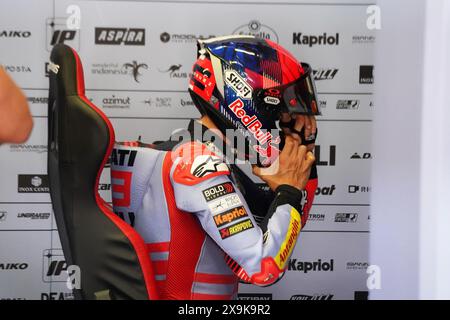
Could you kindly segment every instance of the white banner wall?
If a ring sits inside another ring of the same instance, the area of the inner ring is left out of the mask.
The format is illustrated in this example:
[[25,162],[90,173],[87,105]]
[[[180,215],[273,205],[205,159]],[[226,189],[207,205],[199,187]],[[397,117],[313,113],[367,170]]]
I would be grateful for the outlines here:
[[[33,134],[24,145],[0,145],[0,299],[68,299],[73,298],[65,286],[65,265],[51,208],[46,172],[47,110],[47,64],[52,44],[63,41],[78,51],[84,66],[86,95],[111,118],[118,140],[136,140],[140,135],[147,142],[166,139],[173,130],[185,127],[189,120],[199,116],[187,92],[188,79],[196,54],[196,38],[232,34],[254,34],[282,44],[297,57],[313,66],[323,114],[318,120],[319,130],[316,153],[319,176],[319,188],[309,222],[301,235],[284,278],[272,287],[261,288],[241,284],[241,299],[365,299],[368,258],[368,239],[370,212],[371,123],[372,119],[373,53],[376,33],[366,27],[368,3],[324,3],[268,2],[262,3],[165,1],[139,2],[124,1],[2,0],[0,4],[0,63],[23,89],[27,96],[34,119]],[[104,44],[98,35],[102,28],[140,29],[142,37],[131,43]],[[78,6],[81,14],[80,29],[70,31],[66,25],[69,4]],[[101,195],[110,202],[109,173],[106,169],[101,178]],[[326,36],[327,44],[315,44],[310,41],[319,36]],[[140,74],[134,77],[125,64],[133,64]]]

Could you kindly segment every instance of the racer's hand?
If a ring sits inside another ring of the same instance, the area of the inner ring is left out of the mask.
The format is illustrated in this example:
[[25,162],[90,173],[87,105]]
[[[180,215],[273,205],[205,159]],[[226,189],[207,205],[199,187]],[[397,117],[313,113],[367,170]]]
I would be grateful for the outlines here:
[[303,145],[299,145],[298,141],[289,134],[286,138],[285,145],[276,161],[269,168],[261,168],[254,165],[253,168],[253,173],[264,181],[274,192],[278,186],[285,184],[292,186],[300,190],[304,189],[309,179],[311,167],[315,161],[315,158],[312,152],[307,150],[307,147]]
[[[315,135],[317,132],[317,124],[315,116],[311,116],[296,114],[291,115],[288,113],[282,113],[281,116],[280,121],[287,123],[291,121],[294,117],[295,120],[294,129],[299,132],[304,128],[305,131],[304,134],[305,137],[309,137],[311,135]],[[300,136],[296,133],[291,131],[289,128],[283,127],[282,129],[285,134],[291,136],[298,141],[299,144],[302,144],[302,140]],[[307,149],[312,152],[314,150],[315,144],[312,143],[307,145]]]

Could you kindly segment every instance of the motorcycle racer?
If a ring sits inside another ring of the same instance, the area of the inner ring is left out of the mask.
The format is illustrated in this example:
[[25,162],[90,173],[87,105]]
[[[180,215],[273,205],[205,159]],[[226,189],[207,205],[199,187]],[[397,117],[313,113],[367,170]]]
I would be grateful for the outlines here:
[[[117,143],[111,158],[111,171],[114,211],[132,225],[143,237],[154,268],[159,294],[162,299],[232,299],[236,297],[239,281],[264,286],[273,284],[282,277],[299,235],[307,220],[317,186],[317,177],[312,150],[317,130],[314,116],[320,114],[310,67],[300,63],[282,47],[272,42],[248,36],[231,36],[199,41],[197,61],[194,65],[189,89],[192,99],[202,115],[200,121],[192,120],[186,132],[189,138],[177,139],[150,144],[139,142]],[[262,189],[230,159],[236,156],[253,164],[253,173],[267,184],[270,190]],[[233,130],[245,138],[245,150],[236,151],[227,137],[227,130]],[[214,131],[205,138],[207,130]]]

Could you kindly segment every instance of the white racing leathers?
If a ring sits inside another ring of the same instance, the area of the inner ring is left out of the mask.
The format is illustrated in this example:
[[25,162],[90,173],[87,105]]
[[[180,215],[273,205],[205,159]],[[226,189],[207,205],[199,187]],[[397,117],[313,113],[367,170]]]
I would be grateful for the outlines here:
[[[237,186],[229,166],[201,142],[187,142],[171,150],[171,146],[159,147],[132,142],[117,144],[112,155],[112,186],[114,211],[134,227],[144,239],[152,262],[159,294],[162,299],[232,299],[236,297],[239,280],[263,287],[272,284],[282,277],[301,230],[306,221],[317,185],[317,177],[309,181],[306,190],[301,191],[288,185],[278,187],[263,219],[257,224],[245,198]],[[246,197],[257,197],[261,195],[247,193]]]

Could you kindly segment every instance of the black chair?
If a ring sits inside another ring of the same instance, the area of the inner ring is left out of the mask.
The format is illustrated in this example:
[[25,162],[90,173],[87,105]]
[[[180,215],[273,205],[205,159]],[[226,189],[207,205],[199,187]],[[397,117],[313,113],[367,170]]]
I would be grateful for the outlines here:
[[107,117],[85,97],[82,65],[77,53],[67,45],[59,44],[52,49],[50,60],[50,82],[48,112],[48,171],[50,183],[50,192],[56,221],[67,265],[78,265],[81,270],[81,289],[74,289],[75,299],[157,299],[153,270],[144,241],[134,229],[113,213],[110,206],[99,196],[98,187],[100,175],[111,153],[115,139],[113,127]]

